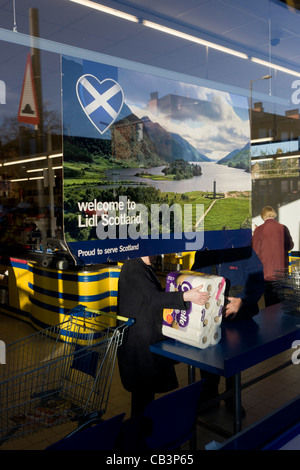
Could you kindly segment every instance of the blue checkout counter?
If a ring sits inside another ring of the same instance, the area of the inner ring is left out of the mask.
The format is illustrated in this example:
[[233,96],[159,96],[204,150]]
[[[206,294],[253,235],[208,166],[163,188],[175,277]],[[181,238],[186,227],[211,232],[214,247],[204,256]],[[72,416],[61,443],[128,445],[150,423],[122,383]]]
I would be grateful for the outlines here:
[[[234,384],[233,393],[235,404],[233,430],[234,434],[241,431],[241,372],[265,360],[291,348],[293,341],[300,339],[300,317],[295,315],[285,313],[280,303],[263,309],[255,316],[249,320],[228,322],[222,322],[222,338],[217,345],[204,349],[200,349],[184,344],[172,339],[168,339],[151,346],[151,350],[155,353],[189,365],[189,382],[194,381],[195,368],[200,368],[225,377],[234,377]],[[280,366],[282,368],[290,364],[296,367],[300,367],[289,362]]]

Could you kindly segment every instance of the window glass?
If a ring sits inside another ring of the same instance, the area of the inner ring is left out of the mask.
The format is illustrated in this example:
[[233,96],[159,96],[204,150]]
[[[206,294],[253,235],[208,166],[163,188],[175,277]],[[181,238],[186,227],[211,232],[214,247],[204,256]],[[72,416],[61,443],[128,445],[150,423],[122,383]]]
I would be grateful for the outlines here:
[[[11,254],[43,251],[45,239],[62,240],[64,236],[63,207],[63,136],[68,134],[63,121],[62,56],[104,64],[181,82],[189,83],[245,98],[248,105],[252,163],[248,170],[252,173],[252,216],[256,223],[261,223],[259,215],[263,205],[268,204],[277,208],[299,199],[299,185],[298,181],[300,120],[299,11],[295,3],[278,0],[256,0],[249,2],[215,0],[210,2],[194,0],[184,2],[180,0],[115,2],[105,1],[105,5],[133,16],[125,19],[70,0],[39,0],[37,7],[31,0],[0,0],[0,41],[1,55],[0,84],[0,241],[2,250]],[[238,136],[236,127],[229,140],[230,115],[222,114],[228,125],[227,132],[207,136],[198,151],[207,155],[216,165],[223,157],[240,148],[242,128]],[[288,224],[289,210],[281,210],[281,221]],[[226,109],[221,109],[222,102],[214,102],[220,116]],[[264,191],[266,180],[271,181],[272,190]],[[293,235],[296,249],[299,243],[297,230]],[[90,6],[97,7],[101,1],[87,2]],[[212,151],[218,141],[218,157]],[[164,139],[163,146],[168,147],[171,141]],[[152,94],[158,92],[153,86]]]

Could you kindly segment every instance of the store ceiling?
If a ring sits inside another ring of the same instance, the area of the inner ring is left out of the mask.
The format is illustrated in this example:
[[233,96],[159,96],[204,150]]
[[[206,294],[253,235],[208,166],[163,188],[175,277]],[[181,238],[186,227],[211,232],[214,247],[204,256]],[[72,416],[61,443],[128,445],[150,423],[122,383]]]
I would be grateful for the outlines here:
[[[40,37],[49,40],[157,67],[166,68],[173,71],[220,82],[249,89],[250,80],[255,80],[269,72],[266,67],[252,63],[211,50],[207,51],[205,47],[146,28],[143,24],[133,23],[73,3],[68,0],[15,0],[15,12],[13,8],[14,0],[0,0],[0,28],[12,31],[15,19],[17,33],[29,34],[29,8],[34,7],[38,8]],[[295,8],[288,7],[282,0],[184,0],[140,0],[122,1],[104,0],[98,2],[125,12],[171,27],[259,58],[273,62],[300,72],[300,12]],[[256,90],[270,93],[288,99],[292,92],[287,89],[287,75],[277,74],[276,88],[267,90],[268,85],[262,81],[256,83]],[[1,47],[0,66],[11,67],[18,60],[9,47]],[[44,66],[51,75],[51,60]],[[289,76],[289,85],[296,77]]]

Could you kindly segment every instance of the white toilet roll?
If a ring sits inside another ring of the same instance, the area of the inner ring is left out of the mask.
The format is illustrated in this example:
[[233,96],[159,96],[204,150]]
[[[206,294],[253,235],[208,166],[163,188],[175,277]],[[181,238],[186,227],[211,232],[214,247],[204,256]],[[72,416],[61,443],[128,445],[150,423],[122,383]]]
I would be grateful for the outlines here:
[[218,327],[214,330],[211,330],[209,336],[210,345],[214,345],[218,344],[221,338],[221,329],[222,328]]
[[199,310],[201,311],[190,311],[192,312],[174,310],[173,321],[172,323],[177,323],[182,330],[185,330],[190,328],[195,329],[202,330],[203,326],[205,326],[208,324],[208,320],[205,317],[205,313],[204,309]]
[[190,329],[188,333],[186,331],[185,333],[177,329],[173,328],[167,328],[163,326],[162,332],[167,336],[179,341],[185,344],[191,345],[202,349],[206,348],[210,345],[211,341],[209,331],[208,329],[201,333],[196,330],[192,330]]
[[201,273],[186,271],[180,271],[171,273],[167,276],[166,291],[184,291],[196,287],[201,288],[204,292],[208,292],[210,296],[209,300],[203,305],[191,304],[188,310],[179,310],[165,309],[163,313],[163,325],[162,330],[163,334],[183,342],[203,349],[211,345],[217,344],[221,338],[221,331],[220,327],[222,320],[222,312],[224,304],[225,279],[219,276],[208,275]]

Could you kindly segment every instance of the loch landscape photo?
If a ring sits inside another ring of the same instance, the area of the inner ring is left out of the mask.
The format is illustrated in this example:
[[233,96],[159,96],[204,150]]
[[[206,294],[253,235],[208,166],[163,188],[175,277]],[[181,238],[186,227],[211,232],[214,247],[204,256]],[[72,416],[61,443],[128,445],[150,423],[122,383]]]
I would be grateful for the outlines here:
[[[205,232],[249,229],[251,225],[251,182],[248,104],[241,97],[191,84],[145,75],[129,70],[92,64],[97,70],[98,78],[95,86],[104,94],[115,88],[116,97],[114,119],[111,118],[113,102],[106,109],[108,116],[104,112],[92,121],[86,110],[91,106],[88,92],[84,88],[76,99],[70,86],[64,98],[64,218],[66,239],[70,242],[77,241],[98,240],[97,230],[93,224],[82,226],[78,221],[80,202],[97,200],[103,202],[117,201],[122,196],[137,204],[142,204],[150,210],[152,204],[182,207],[182,215],[184,219],[184,205],[193,206],[190,230],[201,230]],[[88,67],[65,58],[64,71],[64,80],[78,85],[79,80],[84,85],[91,75],[81,75]],[[194,208],[203,205],[204,217],[200,225]],[[152,221],[148,220],[149,232]]]

